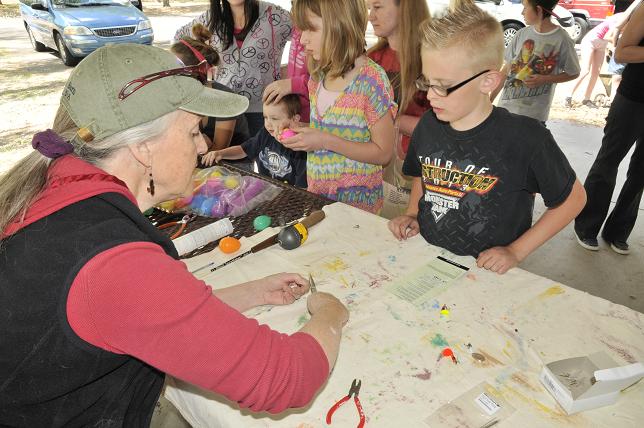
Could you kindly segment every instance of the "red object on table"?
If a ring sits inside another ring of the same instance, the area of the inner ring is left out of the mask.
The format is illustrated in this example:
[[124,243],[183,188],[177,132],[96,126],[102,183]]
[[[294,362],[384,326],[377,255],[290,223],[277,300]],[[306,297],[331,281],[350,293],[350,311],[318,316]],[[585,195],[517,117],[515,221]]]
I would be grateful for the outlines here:
[[358,396],[361,385],[361,380],[354,379],[351,385],[348,395],[344,397],[337,402],[331,407],[327,413],[326,418],[326,423],[331,424],[332,416],[337,409],[345,403],[353,396],[356,407],[360,417],[360,421],[356,428],[363,428],[365,423],[365,415]]
[[194,214],[187,214],[177,221],[173,221],[156,226],[160,230],[165,229],[171,227],[178,226],[174,233],[170,237],[171,240],[174,240],[182,234],[186,227],[187,223],[198,217]]

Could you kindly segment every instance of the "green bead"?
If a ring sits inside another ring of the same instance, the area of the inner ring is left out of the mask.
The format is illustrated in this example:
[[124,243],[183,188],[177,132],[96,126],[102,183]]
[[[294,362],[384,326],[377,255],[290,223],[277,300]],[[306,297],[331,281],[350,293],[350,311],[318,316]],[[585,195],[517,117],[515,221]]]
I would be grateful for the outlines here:
[[261,231],[265,229],[271,225],[272,220],[270,216],[264,215],[260,215],[255,218],[253,222],[253,225],[256,231]]

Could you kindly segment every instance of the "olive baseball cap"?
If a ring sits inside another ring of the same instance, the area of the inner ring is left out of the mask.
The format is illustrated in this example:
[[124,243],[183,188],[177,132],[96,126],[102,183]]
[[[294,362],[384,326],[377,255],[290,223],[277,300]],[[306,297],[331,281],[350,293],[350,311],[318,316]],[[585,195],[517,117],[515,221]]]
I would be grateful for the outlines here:
[[125,85],[134,80],[150,74],[180,68],[181,64],[172,53],[158,47],[136,44],[116,44],[99,48],[81,61],[72,72],[63,90],[61,103],[80,130],[77,135],[84,141],[100,140],[119,132],[153,120],[178,109],[204,116],[223,118],[231,118],[245,112],[249,104],[248,98],[235,94],[212,89],[205,86],[196,78],[182,75],[172,75],[159,78],[140,87],[123,99],[119,99],[119,94]]

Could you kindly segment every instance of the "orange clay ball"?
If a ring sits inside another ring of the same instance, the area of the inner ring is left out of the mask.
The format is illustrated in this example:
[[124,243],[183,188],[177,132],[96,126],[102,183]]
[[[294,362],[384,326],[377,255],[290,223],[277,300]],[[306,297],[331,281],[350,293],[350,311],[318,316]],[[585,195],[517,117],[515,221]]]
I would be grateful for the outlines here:
[[223,237],[219,242],[219,247],[222,252],[228,254],[236,252],[240,247],[241,245],[239,240],[235,238],[231,237]]

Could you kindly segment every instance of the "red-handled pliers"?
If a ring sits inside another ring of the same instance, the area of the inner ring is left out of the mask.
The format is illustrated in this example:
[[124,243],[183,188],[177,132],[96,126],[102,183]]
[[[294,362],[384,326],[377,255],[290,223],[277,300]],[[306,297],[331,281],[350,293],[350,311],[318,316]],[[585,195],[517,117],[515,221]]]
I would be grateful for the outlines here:
[[185,214],[180,220],[168,222],[157,226],[158,229],[160,230],[172,227],[177,227],[170,237],[171,241],[175,239],[181,235],[186,227],[187,224],[198,216],[194,214]]
[[358,423],[357,428],[363,428],[365,424],[365,415],[358,396],[361,385],[361,380],[354,379],[351,385],[348,395],[344,397],[337,402],[331,407],[327,413],[326,418],[326,423],[330,425],[332,416],[337,409],[345,403],[353,396],[360,418],[359,425]]

